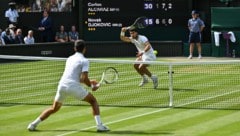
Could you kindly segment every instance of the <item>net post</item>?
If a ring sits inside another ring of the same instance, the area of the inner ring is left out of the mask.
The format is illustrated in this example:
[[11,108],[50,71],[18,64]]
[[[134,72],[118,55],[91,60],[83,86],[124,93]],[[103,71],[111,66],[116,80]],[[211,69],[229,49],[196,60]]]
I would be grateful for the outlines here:
[[169,79],[169,107],[173,107],[173,77],[172,64],[169,64],[169,69],[168,73]]

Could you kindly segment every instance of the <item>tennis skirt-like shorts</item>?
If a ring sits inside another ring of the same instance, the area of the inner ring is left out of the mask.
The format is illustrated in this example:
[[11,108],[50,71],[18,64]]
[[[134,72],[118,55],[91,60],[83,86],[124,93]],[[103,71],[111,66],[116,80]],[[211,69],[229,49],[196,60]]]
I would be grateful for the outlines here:
[[143,53],[142,60],[143,61],[155,61],[156,60],[156,56],[153,54],[146,54],[148,55],[144,54]]
[[57,91],[55,98],[55,101],[62,103],[63,103],[67,96],[70,96],[75,98],[79,100],[82,100],[87,96],[89,92],[80,85],[80,83],[70,82],[65,82],[63,83],[59,83]]

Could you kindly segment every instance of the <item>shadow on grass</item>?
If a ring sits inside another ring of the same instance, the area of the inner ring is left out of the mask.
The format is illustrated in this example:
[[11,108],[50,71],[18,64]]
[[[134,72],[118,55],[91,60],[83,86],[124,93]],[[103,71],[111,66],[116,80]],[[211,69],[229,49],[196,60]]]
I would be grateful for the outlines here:
[[82,130],[84,131],[79,131],[79,132],[94,133],[103,134],[104,136],[104,134],[119,135],[172,135],[173,133],[165,131],[145,131],[129,130],[116,131],[112,130],[114,131],[104,132],[98,132],[94,131]]
[[20,104],[0,104],[0,107],[9,107],[18,105]]
[[196,89],[190,89],[178,88],[174,88],[173,91],[179,91],[186,92],[199,91]]
[[32,133],[36,133],[53,132],[67,132],[65,133],[70,132],[70,133],[73,132],[75,134],[79,133],[86,134],[86,135],[91,133],[91,134],[106,135],[104,134],[113,135],[152,135],[150,136],[157,135],[171,135],[175,134],[167,131],[159,131],[161,130],[157,131],[156,130],[154,131],[144,131],[130,130],[114,131],[103,132],[99,132],[88,130],[34,130],[36,131],[31,131]]
[[[173,92],[174,91],[182,92],[180,91],[184,92],[186,92],[199,91],[196,89],[191,89],[177,88],[173,88]],[[162,91],[169,91],[169,88],[157,88],[153,90]],[[150,89],[152,88],[147,88]]]

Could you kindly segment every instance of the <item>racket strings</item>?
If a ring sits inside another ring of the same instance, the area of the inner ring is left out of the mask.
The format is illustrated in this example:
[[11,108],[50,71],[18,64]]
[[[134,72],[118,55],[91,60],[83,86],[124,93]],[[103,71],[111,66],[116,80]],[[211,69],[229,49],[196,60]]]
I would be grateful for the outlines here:
[[116,81],[118,77],[117,73],[115,73],[117,72],[112,69],[109,69],[105,71],[104,76],[104,81],[107,83],[112,83]]
[[147,26],[146,19],[148,18],[144,17],[140,17],[135,21],[134,26],[141,29],[141,28],[145,28]]

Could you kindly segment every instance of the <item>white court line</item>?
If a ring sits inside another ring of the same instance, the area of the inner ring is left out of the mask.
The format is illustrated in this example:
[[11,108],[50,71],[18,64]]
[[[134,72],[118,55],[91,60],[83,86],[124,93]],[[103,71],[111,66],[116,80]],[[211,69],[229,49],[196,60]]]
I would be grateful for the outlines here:
[[[118,120],[106,123],[103,123],[107,125],[117,123],[123,121],[128,120],[139,117],[143,116],[148,115],[162,111],[168,110],[170,108],[164,108],[166,109],[162,109],[150,112],[143,114],[141,114],[134,116],[126,118],[125,118]],[[56,136],[64,136],[75,133],[80,132],[84,130],[86,130],[91,129],[96,127],[97,126],[93,126],[86,128],[76,131],[74,131],[58,135]]]
[[[123,121],[132,119],[148,115],[153,114],[159,112],[165,111],[173,108],[163,108],[165,109],[161,109],[154,111],[152,111],[147,113],[141,114],[134,116],[126,118],[125,118],[118,120],[106,123],[103,123],[107,125],[116,123],[121,122]],[[234,90],[236,91],[229,92],[219,95],[218,95],[204,99],[202,99],[191,102],[180,105],[179,105],[180,107],[186,105],[195,103],[211,99],[219,97],[230,94],[235,93],[240,91],[240,90]],[[97,126],[93,126],[79,130],[66,133],[64,133],[56,136],[64,136],[80,132],[86,130],[91,129],[96,127]]]

